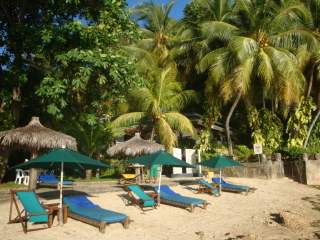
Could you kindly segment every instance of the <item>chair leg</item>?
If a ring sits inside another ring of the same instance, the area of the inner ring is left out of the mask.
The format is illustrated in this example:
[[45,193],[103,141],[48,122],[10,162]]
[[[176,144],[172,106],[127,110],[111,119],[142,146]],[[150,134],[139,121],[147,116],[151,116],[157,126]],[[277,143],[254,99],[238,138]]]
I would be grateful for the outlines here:
[[130,218],[128,217],[129,218],[125,218],[127,219],[123,221],[122,224],[125,229],[128,229],[129,227],[130,222]]
[[190,208],[190,212],[193,213],[194,211],[194,205],[191,205]]
[[99,230],[101,233],[105,233],[106,223],[107,222],[101,222],[99,226]]
[[21,219],[21,221],[24,233],[26,234],[28,231],[27,220],[28,222],[27,218],[27,214],[25,211],[25,219]]

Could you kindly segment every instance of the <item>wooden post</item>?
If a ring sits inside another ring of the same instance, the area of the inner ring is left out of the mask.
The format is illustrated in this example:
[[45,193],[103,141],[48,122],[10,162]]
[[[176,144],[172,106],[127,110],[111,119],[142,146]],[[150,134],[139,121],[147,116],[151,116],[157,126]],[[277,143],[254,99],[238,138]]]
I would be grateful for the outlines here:
[[281,178],[284,177],[285,173],[284,175],[284,165],[283,165],[281,153],[275,153],[275,158],[278,163],[279,170],[277,174],[279,178],[280,176]]
[[135,174],[139,176],[136,178],[136,183],[139,184],[141,183],[140,168],[141,167],[135,166]]
[[[38,175],[37,173],[37,169],[31,168],[29,171],[29,182],[28,189],[31,190],[35,190],[37,185],[37,179]],[[31,159],[33,159],[37,157],[37,152],[33,151],[31,153]]]
[[88,169],[85,171],[86,175],[86,179],[89,180],[92,178],[92,170],[90,169]]

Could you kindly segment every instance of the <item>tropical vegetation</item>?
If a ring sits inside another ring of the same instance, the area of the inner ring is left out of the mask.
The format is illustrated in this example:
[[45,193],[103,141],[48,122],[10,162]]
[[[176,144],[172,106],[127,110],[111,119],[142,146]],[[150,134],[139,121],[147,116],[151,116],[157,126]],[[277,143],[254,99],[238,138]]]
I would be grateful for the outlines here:
[[[174,146],[183,146],[186,138],[192,146],[208,154],[213,153],[220,145],[231,155],[248,156],[254,143],[261,143],[266,153],[293,149],[320,149],[318,138],[320,134],[320,85],[319,16],[320,1],[314,0],[193,0],[185,6],[183,19],[171,18],[174,0],[160,6],[156,1],[147,0],[132,9],[128,8],[125,0],[66,0],[37,2],[31,5],[24,1],[0,3],[0,131],[26,124],[33,115],[39,116],[44,124],[76,137],[81,151],[97,158],[106,159],[106,150],[118,136],[128,133],[127,129],[141,132],[144,138],[162,143],[170,152]],[[223,128],[222,133],[214,131],[216,124]],[[196,113],[197,119],[190,117]]]

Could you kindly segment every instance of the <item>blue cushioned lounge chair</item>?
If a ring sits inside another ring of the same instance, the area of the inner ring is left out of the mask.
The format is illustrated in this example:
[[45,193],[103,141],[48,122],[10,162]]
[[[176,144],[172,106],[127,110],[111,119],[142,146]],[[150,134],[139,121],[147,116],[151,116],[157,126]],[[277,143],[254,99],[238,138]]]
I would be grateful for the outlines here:
[[[165,185],[161,185],[160,188],[160,199],[161,203],[184,208],[189,209],[191,213],[192,212],[193,212],[195,206],[201,207],[206,210],[208,204],[206,201],[198,198],[187,197],[179,194],[173,191],[169,186]],[[158,187],[159,186],[155,187],[155,191],[158,192]]]
[[77,195],[73,196],[65,196],[63,199],[63,203],[67,205],[69,209],[68,216],[72,218],[92,225],[98,227],[100,232],[105,233],[105,228],[107,224],[115,223],[119,222],[123,224],[124,228],[128,228],[129,224],[130,224],[130,220],[128,216],[124,214],[108,210],[101,208],[100,206],[93,203],[84,195]]
[[[47,174],[41,174],[43,175],[39,175],[38,179],[38,183],[42,185],[56,185],[60,182],[55,175]],[[71,181],[63,181],[63,185],[64,187],[68,186],[72,186],[74,183]]]
[[[48,209],[47,209],[46,205],[42,205],[39,200],[34,191],[18,190],[10,190],[11,195],[11,199],[9,217],[9,223],[21,223],[24,233],[35,230],[43,229],[44,228],[32,229],[28,230],[28,222],[36,224],[39,223],[46,223],[50,228],[52,224],[52,212]],[[12,212],[13,204],[17,211],[18,217],[12,218]],[[17,200],[18,199],[24,209],[20,210]]]
[[139,206],[143,211],[147,209],[145,208],[152,208],[152,209],[156,208],[157,204],[153,198],[147,194],[137,185],[131,185],[127,187],[128,195],[130,204],[135,204]]
[[[248,193],[250,191],[254,191],[255,189],[248,186],[242,185],[238,185],[226,182],[226,181],[223,180],[225,179],[221,179],[221,187],[222,191],[226,191],[242,193]],[[220,178],[216,177],[215,177],[213,178],[212,179],[212,183],[214,183],[214,185],[219,186],[220,182]]]
[[208,182],[204,180],[201,180],[198,182],[199,186],[197,190],[197,193],[206,193],[213,194],[215,196],[220,196],[219,188],[216,187],[212,185]]

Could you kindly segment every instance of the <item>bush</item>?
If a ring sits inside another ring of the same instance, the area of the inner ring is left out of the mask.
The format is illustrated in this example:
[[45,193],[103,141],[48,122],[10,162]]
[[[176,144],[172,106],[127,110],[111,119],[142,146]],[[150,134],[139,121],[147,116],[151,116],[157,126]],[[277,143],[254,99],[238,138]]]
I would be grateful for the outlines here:
[[296,160],[300,159],[303,154],[308,152],[308,150],[304,148],[298,147],[286,147],[280,150],[281,155],[282,153],[282,158],[288,160]]
[[254,154],[253,150],[249,148],[245,145],[236,145],[235,150],[235,154],[238,158],[242,160],[246,159],[247,160],[250,156]]

